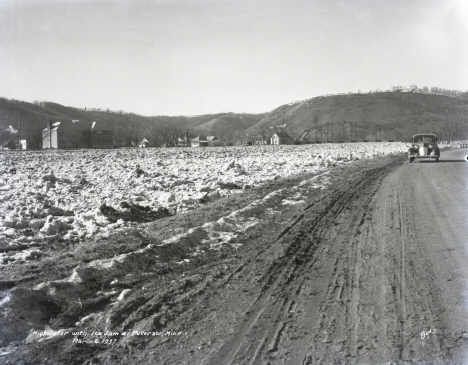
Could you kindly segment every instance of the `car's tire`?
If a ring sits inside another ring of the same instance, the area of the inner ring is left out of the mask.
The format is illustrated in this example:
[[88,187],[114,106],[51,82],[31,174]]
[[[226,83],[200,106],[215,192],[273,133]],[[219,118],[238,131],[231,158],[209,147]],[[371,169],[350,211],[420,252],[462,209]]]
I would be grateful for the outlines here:
[[410,157],[409,159],[409,163],[413,163],[414,159],[414,157]]
[[439,157],[436,157],[435,160],[435,162],[439,162]]

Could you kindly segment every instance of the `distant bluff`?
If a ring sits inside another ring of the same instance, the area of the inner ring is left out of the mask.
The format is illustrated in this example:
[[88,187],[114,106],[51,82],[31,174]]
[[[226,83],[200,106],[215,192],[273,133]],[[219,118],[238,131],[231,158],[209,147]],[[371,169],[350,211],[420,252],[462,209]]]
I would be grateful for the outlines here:
[[[254,114],[240,113],[223,113],[195,116],[158,116],[148,117],[122,111],[113,111],[106,109],[83,109],[50,102],[36,102],[32,103],[0,98],[0,123],[3,131],[10,125],[20,133],[11,137],[28,139],[30,148],[41,148],[42,138],[42,130],[49,120],[56,121],[75,119],[93,121],[112,121],[118,146],[130,146],[135,145],[144,138],[150,141],[152,146],[173,145],[179,136],[189,130],[194,137],[199,134],[212,135],[243,144],[254,135],[262,135],[267,138],[273,134],[275,130],[283,129],[295,139],[304,129],[329,123],[354,122],[367,122],[380,124],[396,130],[405,139],[416,133],[430,132],[439,135],[440,139],[468,139],[468,93],[455,96],[400,90],[396,91],[342,94],[322,96],[283,105],[267,113]],[[6,136],[2,136],[2,142],[6,142]]]
[[261,121],[246,131],[248,133],[257,133],[262,130],[268,129],[283,128],[293,135],[297,135],[305,129],[328,123],[353,122],[366,122],[375,123],[394,128],[406,139],[416,133],[430,132],[440,134],[443,138],[448,139],[445,135],[450,133],[453,138],[467,138],[468,112],[468,101],[463,99],[449,96],[409,92],[394,91],[392,92],[385,92],[346,94],[322,96],[298,102],[283,105],[266,114]]

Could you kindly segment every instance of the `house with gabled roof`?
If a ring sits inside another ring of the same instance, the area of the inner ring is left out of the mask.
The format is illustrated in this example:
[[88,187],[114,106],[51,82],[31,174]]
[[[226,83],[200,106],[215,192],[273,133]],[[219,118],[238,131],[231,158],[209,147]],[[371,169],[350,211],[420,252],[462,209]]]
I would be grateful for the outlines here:
[[266,145],[270,143],[270,138],[266,138],[260,135],[256,135],[252,137],[252,144],[255,145]]
[[207,147],[209,143],[209,140],[208,140],[206,135],[200,135],[190,140],[190,143],[192,147]]
[[288,144],[292,144],[294,143],[293,139],[285,132],[283,131],[279,131],[275,133],[274,133],[270,139],[272,145]]
[[191,134],[189,130],[188,129],[184,135],[179,135],[177,142],[177,146],[182,147],[190,147],[191,145]]
[[138,147],[141,148],[145,148],[149,146],[149,141],[145,138],[144,138],[138,143]]

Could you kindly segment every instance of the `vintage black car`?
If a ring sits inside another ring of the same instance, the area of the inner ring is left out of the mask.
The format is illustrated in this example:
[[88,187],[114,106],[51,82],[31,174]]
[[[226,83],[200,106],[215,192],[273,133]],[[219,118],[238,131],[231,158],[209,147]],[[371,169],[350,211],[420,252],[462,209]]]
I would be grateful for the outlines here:
[[439,162],[440,154],[440,150],[437,141],[436,135],[432,134],[417,134],[412,137],[412,144],[408,151],[408,156],[410,164],[416,159],[423,158],[432,159]]

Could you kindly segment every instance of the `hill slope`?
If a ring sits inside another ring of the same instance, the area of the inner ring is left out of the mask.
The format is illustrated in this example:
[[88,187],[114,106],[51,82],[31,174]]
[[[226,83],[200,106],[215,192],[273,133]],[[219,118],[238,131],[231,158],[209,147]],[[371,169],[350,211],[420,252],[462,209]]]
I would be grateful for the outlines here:
[[251,136],[261,134],[267,137],[282,126],[294,139],[305,129],[329,123],[352,122],[368,122],[382,125],[388,130],[393,127],[406,141],[412,134],[427,132],[437,133],[440,139],[467,138],[468,101],[453,97],[440,95],[406,92],[381,92],[379,93],[321,96],[299,102],[283,105],[268,113],[256,114],[223,113],[188,117],[184,116],[175,117],[161,116],[146,117],[130,113],[96,109],[85,110],[49,102],[31,103],[0,98],[0,143],[4,144],[7,139],[5,129],[10,125],[20,132],[13,139],[23,138],[28,139],[30,148],[41,148],[41,131],[49,120],[56,121],[71,119],[95,121],[110,121],[114,123],[115,138],[120,146],[130,146],[145,138],[153,145],[175,145],[178,136],[190,130],[192,135],[211,134],[226,139],[235,140],[247,135]]
[[417,93],[395,92],[379,92],[381,93],[322,96],[295,103],[286,104],[275,109],[266,115],[259,123],[248,129],[247,133],[255,134],[262,130],[268,129],[271,131],[286,124],[285,129],[291,134],[298,136],[304,129],[328,123],[351,122],[367,122],[380,124],[389,128],[394,128],[406,139],[418,132],[430,132],[442,134],[442,138],[448,139],[447,123],[455,119],[459,121],[456,129],[453,124],[452,137],[454,132],[461,135],[468,119],[468,103],[457,98],[445,96]]
[[198,134],[212,134],[222,138],[232,139],[235,134],[242,133],[262,120],[265,114],[242,114],[226,113],[224,114],[220,114],[197,117],[188,119],[188,122],[191,129]]
[[[2,132],[10,125],[20,132],[13,139],[28,139],[31,148],[40,148],[41,142],[41,132],[49,120],[56,121],[75,119],[91,121],[109,121],[114,124],[115,136],[120,145],[132,145],[144,138],[153,141],[152,145],[159,145],[164,143],[173,144],[179,135],[184,133],[189,129],[193,135],[201,134],[214,134],[220,136],[233,137],[234,133],[239,133],[259,122],[266,114],[246,114],[224,113],[191,117],[179,116],[181,117],[159,116],[148,117],[126,112],[95,109],[85,110],[49,102],[30,103],[16,100],[10,100],[0,97],[0,124]],[[2,145],[6,138],[5,133],[0,133]]]

